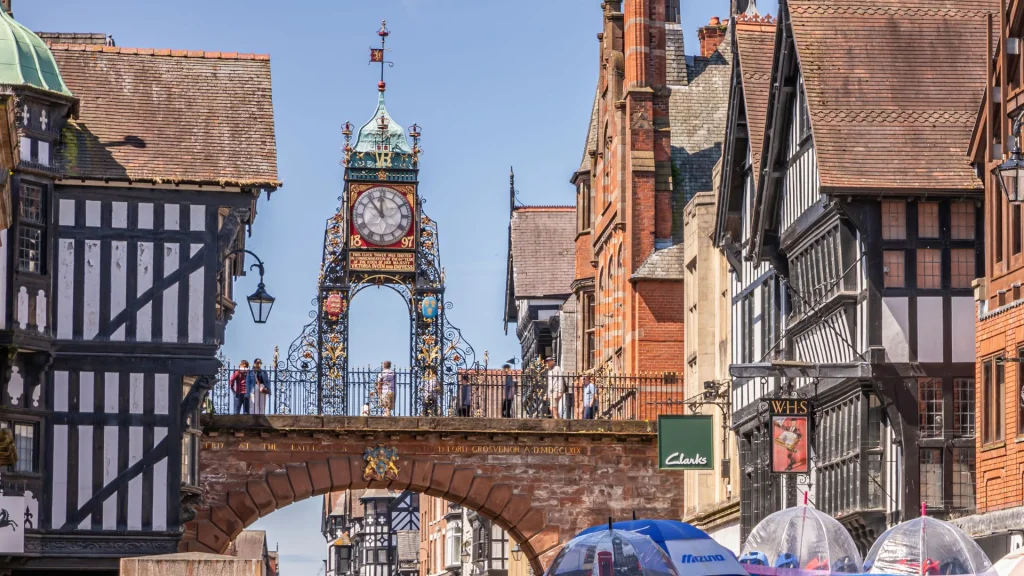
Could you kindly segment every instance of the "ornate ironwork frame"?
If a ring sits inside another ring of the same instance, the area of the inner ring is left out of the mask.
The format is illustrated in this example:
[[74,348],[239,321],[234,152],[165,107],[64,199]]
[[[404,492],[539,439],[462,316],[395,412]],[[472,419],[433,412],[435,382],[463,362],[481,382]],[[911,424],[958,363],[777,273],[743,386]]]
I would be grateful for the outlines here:
[[[369,155],[354,154],[349,142],[352,132],[351,123],[342,128],[345,139],[346,188],[337,211],[327,222],[316,298],[312,300],[311,320],[288,348],[284,369],[277,365],[281,377],[315,387],[307,397],[312,405],[303,407],[307,413],[353,415],[349,401],[352,382],[349,373],[349,312],[352,301],[364,289],[371,286],[386,286],[399,294],[406,303],[410,320],[410,364],[416,381],[415,392],[421,400],[429,396],[424,388],[432,388],[439,394],[445,390],[455,393],[460,372],[476,362],[474,350],[447,315],[454,305],[445,300],[445,273],[441,264],[437,223],[424,214],[421,200],[416,193],[415,246],[415,263],[413,272],[367,272],[349,270],[349,254],[352,249],[348,218],[351,200],[347,184],[354,181],[417,182],[420,128],[414,125],[410,132],[414,142],[411,154],[394,153],[386,158],[386,164],[377,165]],[[396,148],[383,127],[373,140],[379,147]],[[371,397],[370,414],[384,414],[375,392]],[[427,299],[433,299],[434,306],[423,307]]]

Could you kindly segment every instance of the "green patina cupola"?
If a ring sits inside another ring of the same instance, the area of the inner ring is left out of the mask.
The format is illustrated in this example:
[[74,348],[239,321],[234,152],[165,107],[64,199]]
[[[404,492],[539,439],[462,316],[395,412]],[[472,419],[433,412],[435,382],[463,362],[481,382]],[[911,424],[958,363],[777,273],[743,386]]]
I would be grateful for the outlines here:
[[61,77],[57,64],[50,50],[42,39],[34,33],[20,24],[5,10],[0,10],[0,85],[28,86],[71,97],[71,93]]

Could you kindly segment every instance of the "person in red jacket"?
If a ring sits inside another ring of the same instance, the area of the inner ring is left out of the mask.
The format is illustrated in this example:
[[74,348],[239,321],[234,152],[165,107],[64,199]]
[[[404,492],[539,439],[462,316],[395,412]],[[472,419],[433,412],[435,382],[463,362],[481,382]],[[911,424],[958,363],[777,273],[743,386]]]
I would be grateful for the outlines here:
[[241,360],[239,367],[231,376],[229,380],[229,386],[235,398],[234,407],[235,414],[249,414],[250,405],[246,382],[249,369],[249,364],[247,360]]

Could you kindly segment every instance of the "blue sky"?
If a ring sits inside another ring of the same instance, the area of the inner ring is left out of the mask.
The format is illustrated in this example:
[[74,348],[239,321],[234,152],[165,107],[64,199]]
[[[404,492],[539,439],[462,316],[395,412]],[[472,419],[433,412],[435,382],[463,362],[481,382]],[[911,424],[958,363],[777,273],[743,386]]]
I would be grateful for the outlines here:
[[[308,321],[320,260],[324,221],[336,210],[342,182],[340,125],[347,120],[359,126],[374,112],[378,69],[368,65],[368,47],[379,43],[375,33],[384,17],[391,28],[387,100],[389,112],[404,127],[417,122],[423,130],[420,188],[427,214],[439,222],[443,266],[447,272],[447,298],[456,305],[449,315],[480,354],[487,348],[493,364],[519,354],[513,325],[507,337],[502,330],[508,213],[508,170],[513,165],[520,198],[528,204],[572,204],[575,198],[568,179],[580,161],[598,68],[596,35],[601,29],[600,0],[549,0],[542,2],[423,0],[328,1],[324,0],[208,0],[204,2],[141,2],[137,0],[13,0],[15,18],[35,31],[109,32],[120,46],[270,53],[271,58],[280,177],[285,183],[269,202],[262,199],[249,247],[266,262],[266,287],[278,299],[268,324],[256,327],[243,309],[230,325],[224,350],[233,361],[260,356],[269,360],[276,344],[284,351]],[[352,305],[350,358],[353,365],[378,364],[386,358],[401,366],[408,363],[408,322],[400,299],[389,291],[370,289],[359,295]],[[286,575],[316,575],[325,549],[319,530],[320,498],[311,499],[274,513],[254,526],[268,530],[271,547],[279,543]],[[714,15],[726,17],[728,0],[682,0],[682,18],[688,54],[697,50],[696,29]],[[237,294],[249,294],[256,286],[252,274],[237,283]]]

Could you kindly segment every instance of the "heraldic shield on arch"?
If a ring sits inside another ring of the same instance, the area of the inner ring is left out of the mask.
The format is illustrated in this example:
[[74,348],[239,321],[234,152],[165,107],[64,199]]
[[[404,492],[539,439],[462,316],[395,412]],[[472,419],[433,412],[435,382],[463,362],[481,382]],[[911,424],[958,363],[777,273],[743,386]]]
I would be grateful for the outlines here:
[[[363,400],[374,396],[374,384],[363,374],[357,375],[348,371],[349,304],[361,290],[373,286],[390,288],[402,296],[408,306],[410,321],[410,368],[405,395],[416,399],[452,397],[459,372],[475,362],[475,352],[445,315],[453,305],[445,300],[445,277],[440,258],[437,223],[424,213],[418,187],[421,130],[414,123],[407,132],[392,119],[385,106],[383,71],[387,63],[385,45],[389,32],[383,22],[379,33],[381,48],[371,48],[371,62],[381,64],[378,101],[374,114],[358,131],[347,121],[341,130],[344,136],[344,189],[337,212],[327,221],[317,295],[310,321],[289,348],[282,377],[299,380],[316,389],[304,396],[309,406],[293,406],[291,411],[333,415],[361,415]],[[415,400],[396,415],[418,416],[446,410],[445,406]]]

